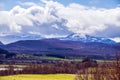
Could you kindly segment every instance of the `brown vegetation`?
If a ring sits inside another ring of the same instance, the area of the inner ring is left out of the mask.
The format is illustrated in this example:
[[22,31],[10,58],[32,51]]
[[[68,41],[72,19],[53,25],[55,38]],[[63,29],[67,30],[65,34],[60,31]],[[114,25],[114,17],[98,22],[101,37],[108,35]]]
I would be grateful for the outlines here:
[[[33,64],[27,65],[21,70],[13,70],[16,68],[12,66],[5,67],[9,69],[1,71],[0,70],[0,75],[6,75],[21,74],[50,74],[63,73],[72,74],[76,74],[75,80],[120,80],[120,56],[118,53],[116,56],[116,61],[111,62],[107,62],[105,61],[101,63],[97,63],[96,61],[92,60],[89,58],[88,57],[86,58],[81,62],[65,61],[60,61],[53,63],[36,64],[32,65]],[[76,73],[77,71],[77,75]]]
[[93,68],[86,68],[80,69],[76,75],[75,80],[120,80],[120,54],[117,54],[116,57],[116,61],[112,62],[106,62],[106,61]]
[[[25,65],[27,66],[21,69],[19,71],[19,67],[15,67],[11,65],[5,68],[7,68],[8,69],[1,71],[0,70],[0,75],[6,75],[21,74],[50,74],[63,73],[70,74],[74,74],[78,71],[82,69],[83,69],[83,65],[86,65],[86,60],[85,62],[70,61],[58,61],[54,63],[49,63],[37,64],[33,64]],[[14,70],[15,68],[18,69],[18,70]],[[90,64],[92,64],[92,62],[89,63]],[[94,65],[91,66],[92,68],[93,66]],[[90,67],[90,65],[88,66]],[[87,62],[88,63],[88,60]]]

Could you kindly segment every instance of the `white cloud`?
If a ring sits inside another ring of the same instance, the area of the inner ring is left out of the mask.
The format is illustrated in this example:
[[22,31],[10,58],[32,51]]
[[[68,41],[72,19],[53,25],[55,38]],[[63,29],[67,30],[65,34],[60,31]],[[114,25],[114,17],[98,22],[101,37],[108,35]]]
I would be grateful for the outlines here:
[[17,24],[14,20],[13,16],[10,15],[9,12],[5,11],[0,11],[0,17],[1,15],[0,20],[0,32],[5,32],[3,31],[8,32],[20,32],[21,28],[21,26]]
[[68,35],[61,35],[63,36],[56,34],[52,34],[48,35],[44,35],[44,37],[49,38],[55,38],[66,37]]
[[[68,34],[72,32],[77,33],[94,35],[108,37],[119,37],[120,33],[117,33],[119,32],[120,32],[120,8],[118,7],[117,7],[113,9],[108,9],[92,8],[84,6],[79,4],[71,3],[70,5],[66,6],[63,5],[57,2],[56,2],[49,0],[42,0],[43,4],[44,5],[40,5],[30,2],[21,3],[21,5],[25,5],[29,6],[28,8],[24,8],[19,5],[14,7],[14,8],[9,11],[0,11],[0,34],[4,33],[8,34],[20,33],[24,33],[26,34],[31,32],[38,33],[45,35],[48,37],[50,36],[50,37],[54,35],[55,36],[62,36]],[[117,32],[112,30],[117,30]]]
[[115,25],[112,27],[120,26],[120,20],[118,20],[120,17],[119,12],[120,14],[120,8],[112,9],[95,9],[82,6],[84,7],[79,7],[77,8],[73,6],[76,4],[71,4],[71,5],[63,9],[59,10],[59,11],[58,15],[63,18],[66,19],[67,19],[68,23],[66,24],[69,29],[74,32],[81,33],[89,34],[93,34],[98,31],[108,30],[106,29],[111,27],[108,26],[110,25]]

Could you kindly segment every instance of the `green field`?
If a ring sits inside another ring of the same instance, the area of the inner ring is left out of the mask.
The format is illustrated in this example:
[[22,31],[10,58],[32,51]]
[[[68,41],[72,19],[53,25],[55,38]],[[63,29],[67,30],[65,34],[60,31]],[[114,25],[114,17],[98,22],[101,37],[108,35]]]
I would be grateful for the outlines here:
[[21,75],[7,76],[2,76],[1,75],[0,80],[74,80],[75,76],[71,74],[45,74],[41,75],[35,74],[37,75],[33,74],[34,75],[30,74],[32,75],[29,74],[27,75]]

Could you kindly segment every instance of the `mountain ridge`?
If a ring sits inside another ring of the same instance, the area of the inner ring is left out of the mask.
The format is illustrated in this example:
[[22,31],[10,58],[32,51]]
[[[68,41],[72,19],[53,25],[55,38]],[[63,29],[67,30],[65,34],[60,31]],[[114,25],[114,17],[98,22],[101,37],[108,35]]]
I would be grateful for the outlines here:
[[110,39],[101,37],[96,37],[88,35],[73,33],[64,37],[60,37],[56,38],[52,37],[54,38],[46,38],[40,35],[32,34],[25,34],[19,35],[21,34],[15,35],[10,35],[4,36],[0,36],[0,41],[1,41],[4,42],[2,41],[9,42],[7,44],[22,40],[35,40],[50,39],[56,39],[63,40],[76,41],[85,42],[83,43],[92,42],[96,42],[108,44],[115,44],[116,42]]
[[47,55],[51,55],[55,54],[53,55],[72,57],[76,57],[85,55],[85,56],[89,55],[92,56],[101,57],[101,56],[103,57],[104,55],[109,56],[115,56],[115,55],[119,50],[120,52],[120,45],[119,43],[115,43],[115,42],[109,39],[103,38],[104,39],[97,37],[95,37],[87,35],[71,34],[66,37],[60,38],[47,38],[35,40],[21,40],[11,43],[4,45],[0,45],[0,48],[4,49],[12,53],[27,54],[34,54]]
[[0,47],[10,52],[15,53],[33,54],[48,55],[54,55],[52,54],[60,56],[62,55],[63,56],[69,56],[73,57],[75,56],[77,57],[83,55],[98,56],[99,56],[99,57],[104,55],[111,56],[115,56],[115,55],[119,50],[120,52],[120,45],[112,44],[97,43],[93,42],[86,43],[78,41],[70,41],[66,40],[50,39],[44,39],[40,40],[26,40],[18,41],[14,43],[8,44]]
[[87,43],[88,42],[95,42],[109,44],[115,44],[116,42],[110,39],[101,37],[96,37],[88,35],[80,34],[72,33],[74,34],[71,34],[66,37],[61,39],[62,40],[66,40],[79,41]]
[[1,42],[0,40],[0,45],[5,45]]

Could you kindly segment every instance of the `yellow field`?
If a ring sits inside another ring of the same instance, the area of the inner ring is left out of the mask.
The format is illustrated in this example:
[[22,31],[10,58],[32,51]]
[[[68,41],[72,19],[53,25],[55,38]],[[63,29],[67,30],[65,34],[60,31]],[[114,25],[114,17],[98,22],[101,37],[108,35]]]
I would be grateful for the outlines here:
[[1,75],[0,80],[74,80],[75,76],[70,74],[50,74],[46,75],[46,74],[41,75],[35,74],[37,75],[32,74],[34,75],[30,74],[32,75],[20,75],[8,76],[4,76],[4,77],[2,76]]

